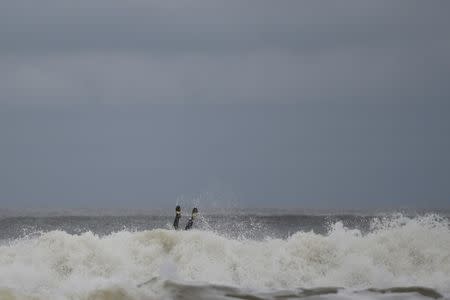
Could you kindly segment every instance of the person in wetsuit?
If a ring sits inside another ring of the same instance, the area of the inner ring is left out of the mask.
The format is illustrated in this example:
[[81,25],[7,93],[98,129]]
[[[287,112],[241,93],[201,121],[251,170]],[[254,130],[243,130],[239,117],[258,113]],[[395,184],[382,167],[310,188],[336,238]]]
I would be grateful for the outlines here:
[[189,219],[186,225],[185,230],[188,230],[192,228],[195,217],[197,216],[198,210],[197,208],[193,208],[191,217]]
[[179,221],[181,217],[181,208],[178,204],[176,207],[176,214],[175,219],[173,225],[173,226],[177,231],[179,226]]

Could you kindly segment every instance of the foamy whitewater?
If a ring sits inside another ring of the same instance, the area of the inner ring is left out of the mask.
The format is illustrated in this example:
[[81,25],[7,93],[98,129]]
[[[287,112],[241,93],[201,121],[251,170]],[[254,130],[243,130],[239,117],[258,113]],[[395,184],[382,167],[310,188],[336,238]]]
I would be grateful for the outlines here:
[[[96,226],[97,230],[86,231],[80,224],[112,224],[115,219],[73,218],[5,218],[0,223],[3,228],[0,249],[0,299],[300,299],[413,299],[450,298],[450,228],[448,218],[435,215],[409,217],[396,215],[384,217],[361,217],[347,226],[347,216],[330,218],[307,216],[237,218],[247,223],[241,226],[233,219],[220,228],[221,218],[203,219],[201,227],[191,231],[175,231],[170,229],[171,217],[159,217],[157,223],[166,222],[162,228],[140,230],[139,225],[127,230],[126,218],[117,223],[121,230],[99,230],[108,225]],[[278,220],[292,223],[291,232],[276,230]],[[227,231],[224,227],[243,229],[246,234]],[[145,224],[145,216],[133,224]],[[314,227],[319,220],[322,227]],[[37,224],[35,228],[30,227],[33,223]]]

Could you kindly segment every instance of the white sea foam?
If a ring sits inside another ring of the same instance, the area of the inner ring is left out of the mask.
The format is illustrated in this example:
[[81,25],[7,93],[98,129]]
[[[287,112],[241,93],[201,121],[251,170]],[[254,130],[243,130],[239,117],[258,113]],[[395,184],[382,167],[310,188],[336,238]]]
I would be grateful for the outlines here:
[[447,220],[434,215],[412,218],[401,216],[374,221],[370,233],[363,234],[357,230],[346,229],[340,222],[333,224],[327,235],[320,235],[313,232],[298,232],[286,239],[267,239],[262,241],[229,239],[210,231],[177,231],[162,229],[138,232],[123,231],[100,237],[89,232],[78,235],[71,235],[61,231],[43,233],[36,237],[19,239],[0,246],[0,299],[20,299],[30,297],[41,299],[140,299],[146,297],[160,297],[165,293],[163,284],[146,284],[138,288],[139,284],[153,278],[166,279],[178,282],[200,282],[261,291],[336,286],[349,289],[384,288],[396,286],[423,286],[435,289],[445,295],[450,295],[450,228]]

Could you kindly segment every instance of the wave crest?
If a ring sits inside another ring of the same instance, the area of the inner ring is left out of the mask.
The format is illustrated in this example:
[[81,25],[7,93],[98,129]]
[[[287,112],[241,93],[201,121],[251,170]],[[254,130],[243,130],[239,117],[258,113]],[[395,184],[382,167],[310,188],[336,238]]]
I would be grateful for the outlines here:
[[5,296],[9,293],[34,296],[40,299],[70,297],[89,299],[96,295],[103,299],[102,294],[114,289],[113,295],[123,293],[122,298],[136,298],[164,293],[164,289],[137,285],[153,277],[181,282],[200,282],[261,290],[308,288],[335,286],[353,289],[384,288],[395,286],[426,286],[446,294],[450,294],[450,227],[447,219],[434,215],[412,218],[398,216],[374,219],[371,231],[367,234],[345,228],[341,222],[332,223],[326,235],[300,231],[285,239],[268,238],[264,240],[229,239],[211,231],[197,231],[183,232],[161,229],[137,232],[122,231],[101,237],[89,232],[78,235],[71,235],[61,231],[46,232],[34,237],[19,239],[0,247],[0,288]]

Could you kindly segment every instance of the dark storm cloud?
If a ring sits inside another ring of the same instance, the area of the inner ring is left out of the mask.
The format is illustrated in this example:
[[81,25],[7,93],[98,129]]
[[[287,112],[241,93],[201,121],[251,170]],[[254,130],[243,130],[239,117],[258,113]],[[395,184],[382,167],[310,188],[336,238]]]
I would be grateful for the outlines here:
[[9,205],[90,206],[125,205],[148,206],[149,198],[160,207],[165,200],[172,204],[179,195],[191,198],[211,186],[242,201],[240,205],[316,207],[364,207],[397,206],[449,207],[450,158],[449,122],[450,76],[450,1],[348,1],[330,2],[308,1],[101,1],[24,1],[0,1],[0,200]]
[[294,102],[310,98],[341,98],[374,95],[378,97],[408,97],[422,92],[424,88],[431,90],[442,88],[441,84],[432,82],[428,78],[448,76],[450,46],[447,29],[450,25],[448,16],[449,6],[445,1],[430,5],[421,1],[413,2],[393,1],[328,3],[289,1],[278,3],[264,1],[256,3],[236,1],[211,2],[207,1],[190,1],[176,4],[165,1],[101,1],[77,2],[63,1],[5,1],[0,4],[0,58],[1,98],[3,102],[118,102],[127,98],[127,102],[202,102],[281,101]]
[[342,46],[347,47],[359,44],[364,47],[382,45],[382,41],[390,43],[396,42],[417,44],[426,41],[447,40],[448,4],[442,2],[431,7],[420,1],[414,2],[403,2],[379,1],[375,3],[354,1],[343,3],[327,3],[288,1],[277,3],[266,1],[255,3],[243,3],[239,1],[190,1],[176,4],[165,1],[96,1],[73,2],[59,1],[25,1],[3,2],[1,17],[3,40],[2,51],[31,52],[41,51],[45,53],[56,51],[105,50],[159,51],[164,53],[193,51],[226,53],[230,51],[249,51],[269,47],[288,49],[295,51],[314,51]]

